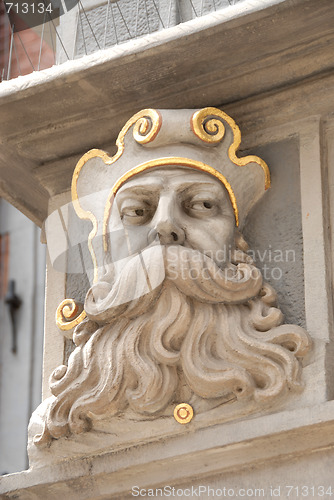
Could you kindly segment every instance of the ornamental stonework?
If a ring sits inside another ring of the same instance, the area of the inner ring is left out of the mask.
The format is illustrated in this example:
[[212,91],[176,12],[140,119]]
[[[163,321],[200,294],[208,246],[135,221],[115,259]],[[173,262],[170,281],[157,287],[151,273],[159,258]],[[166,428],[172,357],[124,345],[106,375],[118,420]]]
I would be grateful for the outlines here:
[[29,452],[33,463],[41,452],[65,457],[134,440],[134,434],[142,441],[161,435],[171,435],[185,429],[242,417],[283,403],[285,399],[302,390],[302,361],[311,348],[311,341],[306,331],[298,325],[285,324],[275,291],[264,279],[248,252],[248,246],[242,235],[248,213],[270,187],[270,173],[265,161],[255,156],[238,157],[237,152],[241,139],[240,130],[231,117],[215,107],[198,110],[143,110],[132,117],[124,126],[117,139],[118,152],[112,157],[102,150],[91,150],[82,157],[75,168],[72,183],[72,201],[78,217],[92,222],[86,236],[92,264],[92,281],[82,309],[71,299],[63,301],[57,310],[57,324],[62,331],[71,332],[75,346],[67,365],[60,365],[50,376],[51,397],[44,401],[32,416],[29,433]]

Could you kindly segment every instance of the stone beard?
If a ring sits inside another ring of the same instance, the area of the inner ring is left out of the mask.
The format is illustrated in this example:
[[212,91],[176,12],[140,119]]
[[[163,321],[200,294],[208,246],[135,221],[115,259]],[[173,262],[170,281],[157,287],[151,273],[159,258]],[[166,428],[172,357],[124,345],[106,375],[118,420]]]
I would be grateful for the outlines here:
[[[282,312],[277,308],[275,291],[263,281],[260,272],[246,253],[247,245],[239,234],[236,247],[232,252],[230,261],[222,270],[212,258],[196,250],[179,245],[153,245],[129,259],[117,278],[106,278],[91,287],[86,297],[85,308],[88,318],[76,327],[73,338],[76,347],[69,359],[68,366],[61,365],[51,374],[50,387],[53,395],[44,418],[44,427],[42,433],[34,437],[36,445],[49,444],[52,440],[90,430],[97,419],[107,419],[124,412],[133,419],[173,416],[173,406],[185,401],[194,407],[195,414],[220,405],[224,414],[224,403],[252,399],[261,406],[290,390],[301,388],[300,376],[301,368],[299,358],[307,353],[310,347],[310,339],[303,329],[294,325],[284,325]],[[158,274],[162,278],[157,286],[150,286],[151,277],[155,281]]]

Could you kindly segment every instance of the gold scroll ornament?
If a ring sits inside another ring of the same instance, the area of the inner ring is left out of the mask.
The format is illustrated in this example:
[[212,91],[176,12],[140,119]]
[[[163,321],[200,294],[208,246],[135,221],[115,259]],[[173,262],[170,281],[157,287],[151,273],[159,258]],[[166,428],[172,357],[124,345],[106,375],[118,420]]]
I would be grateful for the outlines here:
[[59,329],[63,331],[67,331],[71,330],[81,322],[86,316],[85,310],[80,311],[79,305],[72,299],[64,299],[59,305],[56,312],[56,323]]

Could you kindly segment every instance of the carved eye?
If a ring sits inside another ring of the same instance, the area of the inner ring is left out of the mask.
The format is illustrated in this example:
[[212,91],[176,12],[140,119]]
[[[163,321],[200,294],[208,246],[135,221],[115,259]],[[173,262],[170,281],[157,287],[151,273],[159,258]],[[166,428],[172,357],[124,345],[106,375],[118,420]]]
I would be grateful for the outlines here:
[[122,211],[121,216],[122,214],[122,217],[126,216],[127,217],[144,217],[147,211],[143,208],[125,207]]
[[204,200],[202,201],[196,201],[189,204],[189,208],[192,210],[196,211],[205,212],[213,209],[215,206],[214,202],[208,200]]
[[152,215],[152,211],[150,207],[146,206],[141,206],[137,203],[133,205],[132,204],[127,206],[126,205],[121,208],[121,219],[128,224],[133,225],[140,225],[144,224],[149,220]]
[[220,211],[220,201],[218,197],[214,192],[212,193],[206,191],[204,192],[197,192],[193,195],[184,200],[183,205],[184,210],[190,217],[197,218],[206,218],[216,216]]

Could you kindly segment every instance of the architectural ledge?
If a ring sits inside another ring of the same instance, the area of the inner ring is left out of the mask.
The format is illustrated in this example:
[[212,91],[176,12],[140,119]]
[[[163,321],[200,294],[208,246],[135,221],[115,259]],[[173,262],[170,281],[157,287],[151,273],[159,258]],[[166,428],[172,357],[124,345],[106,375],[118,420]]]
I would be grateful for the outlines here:
[[67,190],[77,160],[87,150],[98,147],[112,151],[116,135],[122,124],[140,108],[194,108],[211,105],[228,105],[266,92],[270,92],[333,71],[334,29],[334,13],[331,0],[247,0],[241,3],[172,28],[36,73],[0,84],[0,194],[40,225],[46,217],[49,197]]
[[[90,456],[80,459],[67,460],[55,465],[47,466],[5,476],[0,479],[0,492],[2,499],[28,499],[50,498],[50,492],[55,491],[59,495],[72,500],[116,498],[130,493],[134,485],[144,488],[155,486],[179,483],[207,477],[213,474],[239,470],[274,461],[278,463],[289,459],[307,456],[320,451],[333,451],[334,443],[334,400],[322,405],[253,418],[243,421],[222,424],[197,431],[195,440],[193,431],[165,440],[162,447],[161,440],[114,451],[98,456]],[[326,463],[330,470],[322,472],[331,478],[332,462]]]

